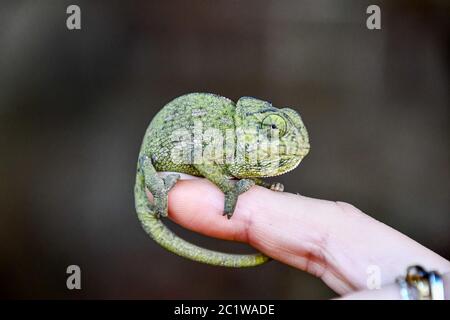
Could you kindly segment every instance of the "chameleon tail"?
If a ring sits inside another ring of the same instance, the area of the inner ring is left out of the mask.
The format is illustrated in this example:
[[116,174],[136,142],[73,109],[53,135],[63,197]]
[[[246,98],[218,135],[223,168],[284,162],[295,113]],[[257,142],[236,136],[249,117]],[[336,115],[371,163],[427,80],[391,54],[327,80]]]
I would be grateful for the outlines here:
[[148,207],[148,201],[145,191],[143,175],[138,173],[135,188],[135,203],[138,217],[145,231],[149,234],[151,238],[164,248],[173,253],[192,260],[212,265],[228,267],[250,267],[260,265],[270,260],[270,258],[260,253],[250,254],[228,254],[206,249],[190,243],[180,238],[162,223],[162,221],[153,214]]

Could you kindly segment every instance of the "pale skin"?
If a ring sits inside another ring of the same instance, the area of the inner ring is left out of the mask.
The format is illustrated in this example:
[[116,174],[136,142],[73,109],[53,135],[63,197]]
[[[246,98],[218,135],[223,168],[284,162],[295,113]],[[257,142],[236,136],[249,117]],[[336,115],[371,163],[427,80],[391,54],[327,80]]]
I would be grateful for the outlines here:
[[[319,278],[344,299],[400,299],[399,290],[395,283],[395,278],[405,273],[407,267],[414,264],[419,264],[429,270],[435,270],[444,275],[445,295],[449,298],[450,262],[403,234],[372,218],[350,204],[311,198],[285,192],[277,192],[258,186],[254,186],[240,196],[232,219],[228,220],[223,217],[224,194],[208,180],[183,175],[169,193],[168,204],[170,219],[186,228],[207,236],[247,243],[264,254],[276,260],[312,274]],[[367,290],[368,266],[379,266],[381,281],[381,290]]]

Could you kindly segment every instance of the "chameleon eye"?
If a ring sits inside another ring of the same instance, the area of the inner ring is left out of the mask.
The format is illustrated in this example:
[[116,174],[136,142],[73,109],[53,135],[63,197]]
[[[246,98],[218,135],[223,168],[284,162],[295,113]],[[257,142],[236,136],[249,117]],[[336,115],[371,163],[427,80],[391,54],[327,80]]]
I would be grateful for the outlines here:
[[284,118],[280,116],[275,114],[271,114],[264,118],[262,122],[262,126],[266,128],[270,128],[272,130],[279,130],[279,135],[282,136],[286,133],[287,126],[286,122]]

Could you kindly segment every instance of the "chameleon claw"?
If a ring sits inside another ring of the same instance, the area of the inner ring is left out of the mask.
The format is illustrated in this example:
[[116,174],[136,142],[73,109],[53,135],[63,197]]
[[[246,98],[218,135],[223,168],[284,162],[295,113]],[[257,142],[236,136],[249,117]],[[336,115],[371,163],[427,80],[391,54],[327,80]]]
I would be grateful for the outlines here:
[[232,217],[236,206],[238,194],[237,196],[236,192],[227,192],[229,193],[225,193],[225,202],[223,216],[227,216],[228,220],[229,219]]
[[231,218],[233,214],[234,213],[229,213],[225,212],[224,211],[223,216],[226,216],[228,220],[231,219]]
[[278,183],[274,183],[270,186],[270,190],[276,191],[279,192],[283,192],[284,190],[284,185],[280,183],[276,182]]
[[157,218],[166,217],[168,216],[167,196],[167,195],[168,194],[157,194],[159,195],[154,195],[154,199],[153,210],[154,213]]
[[162,217],[166,217],[168,216],[167,211],[161,210],[155,206],[151,206],[150,209],[150,213],[154,216],[159,219]]

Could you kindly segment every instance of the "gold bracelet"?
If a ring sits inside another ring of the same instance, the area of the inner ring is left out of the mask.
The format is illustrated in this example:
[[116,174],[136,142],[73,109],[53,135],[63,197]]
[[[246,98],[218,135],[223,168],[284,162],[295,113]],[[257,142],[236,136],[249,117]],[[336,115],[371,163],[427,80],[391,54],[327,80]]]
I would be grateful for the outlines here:
[[442,277],[438,272],[434,271],[427,272],[423,267],[417,265],[415,266],[411,266],[407,268],[406,277],[399,277],[396,281],[400,287],[400,292],[403,300],[444,300],[444,287]]

